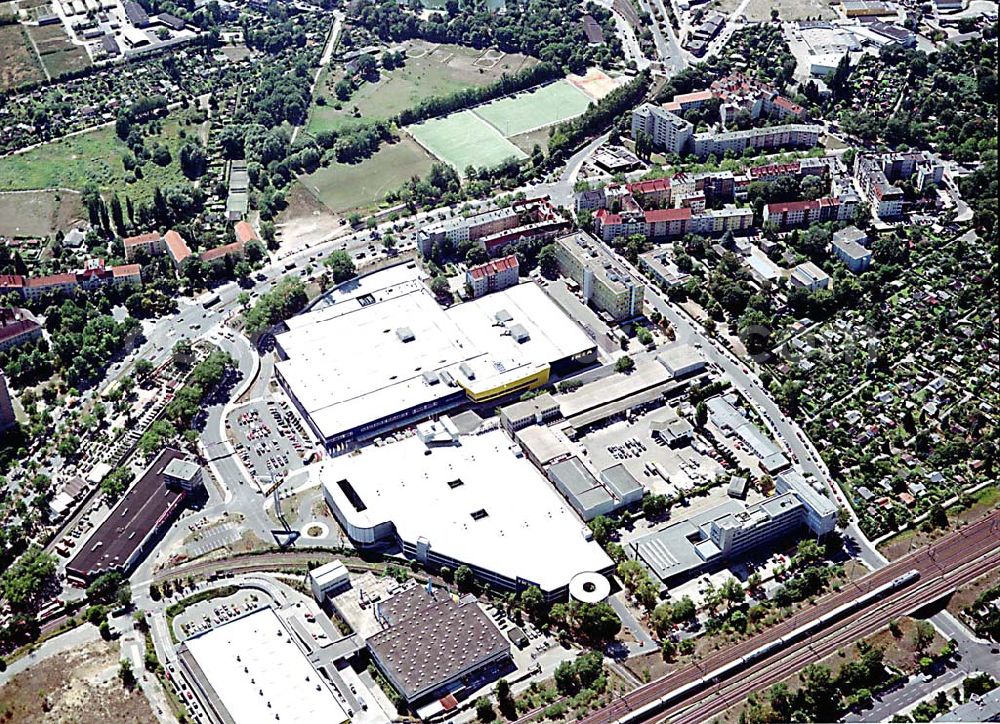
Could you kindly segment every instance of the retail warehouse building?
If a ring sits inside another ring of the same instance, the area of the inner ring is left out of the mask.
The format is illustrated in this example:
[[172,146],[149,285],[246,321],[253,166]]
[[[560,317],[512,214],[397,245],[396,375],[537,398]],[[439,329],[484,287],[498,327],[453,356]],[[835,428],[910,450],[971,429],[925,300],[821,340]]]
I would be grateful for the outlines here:
[[406,556],[432,566],[445,566],[454,571],[463,564],[495,589],[518,591],[536,585],[550,601],[565,600],[571,578],[582,572],[610,573],[614,564],[599,545],[590,539],[589,530],[514,442],[499,428],[461,436],[446,418],[440,422],[418,424],[417,433],[403,439],[330,459],[319,472],[325,500],[351,541],[359,548],[400,547]]
[[551,373],[588,364],[596,359],[596,344],[534,283],[522,284],[446,309],[438,303],[415,268],[400,266],[355,281],[329,295],[324,305],[287,322],[289,330],[276,336],[277,378],[316,435],[332,449],[349,447],[465,404],[487,403],[546,384]]

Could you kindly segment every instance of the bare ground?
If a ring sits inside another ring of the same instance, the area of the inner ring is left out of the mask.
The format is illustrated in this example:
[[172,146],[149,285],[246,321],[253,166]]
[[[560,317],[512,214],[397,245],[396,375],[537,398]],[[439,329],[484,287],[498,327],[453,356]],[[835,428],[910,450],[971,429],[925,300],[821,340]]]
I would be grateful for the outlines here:
[[278,217],[277,226],[279,244],[278,255],[284,255],[309,247],[327,239],[350,233],[350,226],[341,222],[342,217],[333,213],[324,205],[316,200],[302,184],[293,184],[286,198],[287,206]]
[[64,722],[114,724],[129,724],[157,721],[148,703],[138,686],[132,693],[126,690],[118,677],[120,650],[116,642],[97,641],[43,661],[16,676],[0,689],[0,720],[15,722]]
[[86,218],[78,193],[65,191],[33,191],[23,192],[0,193],[0,235],[15,238],[41,238],[52,235],[58,230],[68,231],[71,226]]

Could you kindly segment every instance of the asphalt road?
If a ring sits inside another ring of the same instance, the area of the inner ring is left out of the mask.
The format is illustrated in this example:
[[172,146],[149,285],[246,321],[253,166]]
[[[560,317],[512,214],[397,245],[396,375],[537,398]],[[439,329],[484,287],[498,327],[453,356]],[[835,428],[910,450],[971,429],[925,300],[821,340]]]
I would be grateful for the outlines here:
[[[675,721],[702,722],[748,694],[783,678],[811,662],[886,625],[889,619],[912,611],[920,605],[937,599],[1000,561],[1000,513],[994,513],[872,573],[863,579],[823,598],[807,610],[753,638],[734,645],[634,691],[582,721],[591,723],[615,721],[680,687],[690,683],[770,642],[913,569],[920,571],[921,577],[918,582],[897,591],[836,623],[832,635],[825,631],[793,644],[740,672],[738,682],[715,690],[719,696],[707,697],[704,691],[693,693],[679,703],[647,718],[651,719],[685,711]],[[686,711],[693,696],[699,700],[694,711]]]

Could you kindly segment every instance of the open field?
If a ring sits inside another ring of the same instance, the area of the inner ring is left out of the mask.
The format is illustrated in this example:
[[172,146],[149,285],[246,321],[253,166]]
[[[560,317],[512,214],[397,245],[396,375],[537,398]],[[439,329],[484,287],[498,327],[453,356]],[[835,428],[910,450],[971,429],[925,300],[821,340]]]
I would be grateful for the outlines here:
[[32,27],[28,30],[36,44],[43,63],[51,76],[56,78],[66,73],[82,69],[91,65],[90,59],[86,51],[82,47],[74,45],[69,39],[61,25]]
[[170,148],[172,160],[167,166],[161,167],[151,161],[142,166],[143,177],[130,184],[126,183],[122,158],[128,149],[110,127],[63,139],[37,147],[25,153],[0,158],[0,191],[60,188],[81,189],[89,182],[93,182],[104,191],[117,191],[136,200],[152,197],[154,186],[165,187],[183,180],[177,157],[181,143],[179,136],[180,125],[175,121],[168,120],[163,123],[163,132],[154,139]]
[[[834,19],[838,16],[824,0],[751,0],[744,12],[743,17],[751,21],[770,21],[771,9],[778,9],[780,19],[785,21],[819,17],[824,20]],[[727,15],[731,14],[740,4],[741,0],[714,0],[706,8],[711,9],[716,9]]]
[[481,168],[493,166],[511,157],[525,158],[526,154],[505,138],[494,128],[469,109],[440,118],[433,119],[407,127],[407,131],[425,148],[461,172],[470,165]]
[[495,127],[506,137],[522,134],[575,117],[583,113],[591,103],[591,99],[581,90],[566,80],[560,80],[511,97],[501,98],[476,108],[474,113]]
[[45,81],[45,76],[23,28],[19,25],[2,25],[0,29],[0,91],[11,89],[27,83]]
[[437,45],[418,40],[406,42],[407,59],[404,67],[387,72],[383,70],[377,82],[364,82],[339,111],[332,106],[336,101],[334,86],[343,76],[343,69],[330,67],[324,71],[316,92],[326,98],[326,105],[312,105],[307,130],[314,133],[322,130],[340,128],[354,122],[353,109],[357,108],[362,118],[377,119],[389,118],[427,98],[448,95],[465,88],[483,86],[495,81],[504,73],[512,73],[536,63],[535,59],[519,54],[506,54],[496,60],[496,52],[484,58],[484,51],[453,45]]
[[86,218],[79,195],[74,193],[50,191],[33,192],[0,193],[0,235],[15,238],[40,238],[52,235],[59,229],[65,231],[76,222]]
[[108,724],[157,721],[147,699],[137,686],[131,693],[124,688],[118,676],[120,650],[118,642],[95,641],[38,662],[17,675],[0,689],[0,720],[16,722],[101,722]]
[[300,181],[332,211],[339,213],[370,206],[380,200],[387,192],[395,189],[414,175],[426,175],[434,160],[412,140],[404,136],[398,143],[384,144],[375,155],[359,164],[349,165],[335,163],[302,177]]

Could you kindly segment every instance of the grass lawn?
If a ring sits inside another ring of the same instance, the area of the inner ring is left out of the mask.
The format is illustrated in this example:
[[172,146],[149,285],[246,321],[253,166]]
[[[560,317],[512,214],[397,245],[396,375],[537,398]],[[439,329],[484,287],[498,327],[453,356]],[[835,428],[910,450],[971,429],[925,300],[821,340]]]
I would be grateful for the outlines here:
[[566,80],[561,80],[522,94],[496,100],[475,109],[477,115],[492,125],[507,137],[519,135],[575,117],[583,113],[590,104],[591,100],[585,93]]
[[37,46],[43,62],[50,75],[55,78],[67,73],[91,66],[91,62],[87,52],[81,47],[73,44],[66,35],[62,25],[32,27],[29,31]]
[[183,181],[177,156],[182,143],[179,137],[180,126],[176,121],[168,120],[163,123],[163,132],[154,139],[170,148],[172,162],[163,168],[148,160],[142,167],[143,177],[131,184],[126,183],[122,159],[128,148],[116,136],[113,128],[109,127],[55,141],[33,149],[25,153],[0,158],[0,191],[55,188],[59,187],[80,190],[89,182],[96,183],[104,192],[117,191],[136,200],[152,197],[154,186],[166,187]]
[[363,118],[378,119],[389,118],[427,98],[448,95],[465,88],[483,86],[495,81],[504,73],[510,73],[537,63],[534,59],[518,54],[508,54],[491,67],[476,66],[476,61],[483,55],[483,51],[452,45],[437,46],[419,41],[411,41],[406,44],[408,56],[404,67],[387,72],[383,71],[379,82],[365,82],[339,110],[332,107],[336,100],[334,87],[343,76],[343,69],[330,67],[324,71],[317,88],[317,94],[325,97],[326,105],[313,105],[307,127],[308,132],[340,128],[355,121],[351,111],[356,107]]
[[426,148],[460,172],[470,165],[480,168],[495,166],[509,157],[526,158],[526,154],[505,138],[495,129],[470,110],[464,110],[444,117],[433,119],[406,127],[408,131]]
[[0,25],[0,91],[10,90],[26,83],[44,81],[45,75],[32,48],[24,30],[21,25]]
[[414,175],[425,176],[434,160],[412,140],[404,136],[398,143],[384,144],[375,155],[359,164],[349,165],[335,163],[302,177],[300,181],[330,209],[338,213],[371,206],[380,200],[387,192],[397,188]]

